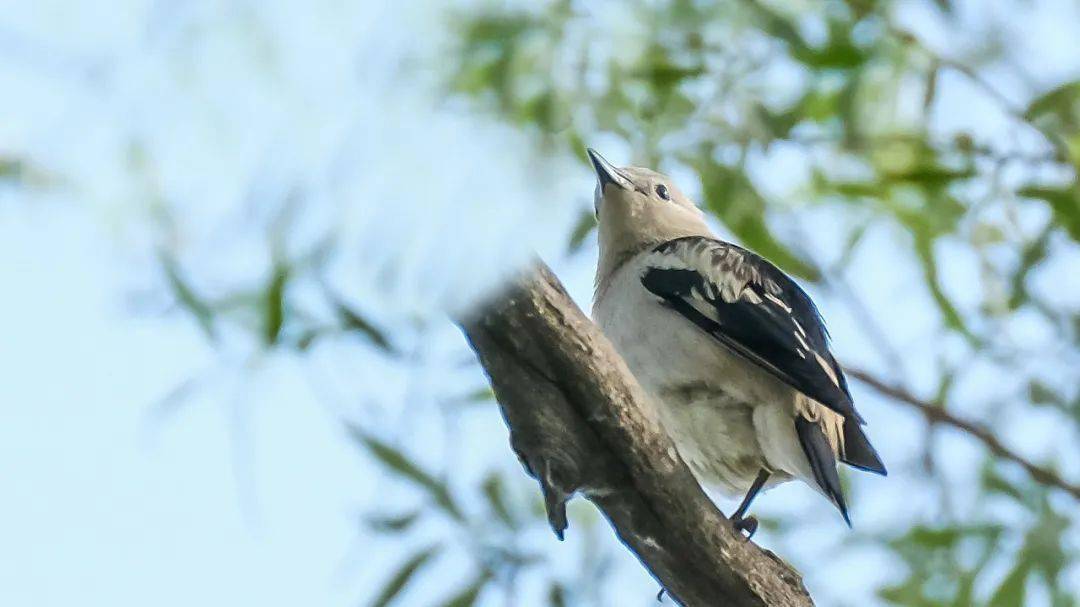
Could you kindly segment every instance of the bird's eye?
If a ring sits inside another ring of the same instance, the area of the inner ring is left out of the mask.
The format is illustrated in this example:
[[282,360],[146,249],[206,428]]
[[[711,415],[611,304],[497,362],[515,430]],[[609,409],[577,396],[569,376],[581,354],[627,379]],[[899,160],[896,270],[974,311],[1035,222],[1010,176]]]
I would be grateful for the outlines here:
[[658,184],[655,189],[657,195],[662,199],[667,201],[670,200],[670,194],[667,187],[663,184]]

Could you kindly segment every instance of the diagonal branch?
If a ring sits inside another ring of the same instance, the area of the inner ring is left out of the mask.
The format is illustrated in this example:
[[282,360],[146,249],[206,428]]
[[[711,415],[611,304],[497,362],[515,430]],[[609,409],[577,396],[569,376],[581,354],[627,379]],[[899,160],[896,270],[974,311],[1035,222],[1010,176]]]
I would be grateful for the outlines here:
[[568,296],[560,283],[542,263],[517,279],[503,294],[479,309],[473,317],[460,324],[488,374],[510,432],[511,444],[528,472],[540,482],[552,527],[560,537],[566,525],[565,501],[580,492],[601,510],[619,537],[675,600],[685,605],[702,605],[810,607],[812,603],[798,573],[776,556],[743,539],[707,497],[678,454],[647,401],[643,391],[611,345]]
[[916,397],[902,387],[887,384],[863,370],[845,366],[845,372],[881,394],[914,407],[931,423],[947,425],[960,430],[980,441],[994,454],[1001,458],[1018,464],[1035,480],[1041,484],[1063,490],[1080,501],[1080,486],[1066,480],[1052,470],[1032,463],[1016,452],[1005,445],[989,430],[970,421],[957,417],[946,410]]

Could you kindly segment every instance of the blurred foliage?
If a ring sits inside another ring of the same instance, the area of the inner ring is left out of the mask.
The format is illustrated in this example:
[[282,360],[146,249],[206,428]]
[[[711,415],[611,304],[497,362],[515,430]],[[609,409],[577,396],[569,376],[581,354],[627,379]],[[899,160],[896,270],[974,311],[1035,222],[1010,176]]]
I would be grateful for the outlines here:
[[0,187],[7,186],[41,189],[56,185],[56,180],[54,176],[49,174],[23,158],[12,156],[7,156],[0,152]]
[[0,157],[0,182],[8,181],[17,183],[21,181],[26,171],[24,163],[19,159]]
[[[556,0],[470,10],[447,19],[455,49],[442,57],[449,95],[478,113],[531,133],[538,148],[584,160],[585,142],[621,142],[635,163],[695,178],[700,201],[729,237],[764,255],[823,294],[847,300],[898,377],[905,376],[901,358],[881,325],[887,312],[859,310],[857,265],[868,233],[886,231],[902,242],[905,257],[920,277],[919,294],[941,324],[934,352],[962,351],[940,365],[935,406],[954,407],[953,390],[968,368],[990,364],[1023,388],[984,408],[990,428],[1033,410],[1080,428],[1080,314],[1034,283],[1040,268],[1056,259],[1075,260],[1080,242],[1080,79],[1007,96],[984,74],[1016,67],[1009,47],[991,34],[961,57],[940,53],[896,20],[897,3],[881,0],[733,1],[639,0],[623,3]],[[535,487],[514,467],[495,468],[470,484],[449,469],[432,470],[374,428],[349,423],[349,436],[382,471],[417,499],[407,508],[382,504],[362,518],[366,530],[414,549],[390,567],[362,604],[403,604],[431,569],[449,561],[467,569],[458,586],[441,591],[443,606],[469,606],[501,592],[512,598],[526,577],[550,605],[610,604],[602,594],[614,575],[614,543],[592,508],[573,502],[573,528],[588,536],[567,575],[567,553],[536,550],[536,534],[549,534]],[[907,529],[862,530],[843,542],[871,542],[897,566],[876,594],[887,604],[924,607],[1076,605],[1077,588],[1067,588],[1064,572],[1078,568],[1077,546],[1065,539],[1077,526],[1077,503],[985,455],[979,487],[957,487],[933,455],[939,429],[928,423],[921,435],[911,437],[913,461],[941,502],[940,512]],[[295,221],[295,204],[288,203],[268,222],[270,263],[244,290],[214,294],[169,243],[159,253],[161,289],[215,347],[228,335],[242,334],[258,352],[278,349],[306,353],[325,340],[349,339],[373,357],[410,364],[401,326],[389,326],[374,310],[335,291],[324,278],[333,241],[315,242],[299,253],[282,243]],[[993,109],[1010,136],[994,138],[974,128],[939,127],[938,104],[949,86],[960,86]],[[812,256],[798,214],[828,208],[838,219],[835,252]],[[975,261],[977,293],[958,293],[943,271],[952,255]],[[1017,319],[1033,319],[1052,329],[1056,345],[1035,350],[1014,338]],[[580,219],[566,239],[572,256],[587,244],[596,226],[591,205],[583,202]],[[0,184],[25,182],[31,172],[21,160],[0,157]],[[949,0],[932,0],[923,7],[947,28],[963,28]],[[447,400],[493,408],[493,395],[485,386]],[[802,523],[764,521],[763,528],[780,536],[798,537]],[[162,405],[172,407],[192,392],[186,381]],[[798,562],[803,569],[830,565]]]
[[453,546],[462,558],[455,559],[459,567],[464,564],[471,570],[462,587],[447,589],[445,599],[435,604],[447,607],[473,606],[484,594],[504,593],[510,602],[515,602],[518,577],[535,574],[543,579],[544,593],[551,604],[602,604],[598,594],[599,582],[610,570],[610,557],[601,548],[600,535],[608,532],[599,526],[599,514],[580,503],[570,509],[576,527],[586,535],[575,576],[561,577],[554,571],[553,563],[566,560],[568,555],[539,551],[530,537],[538,533],[549,533],[542,501],[530,485],[516,476],[512,490],[499,470],[485,474],[476,491],[461,491],[460,499],[453,496],[448,482],[438,479],[401,450],[378,440],[356,427],[349,430],[359,446],[392,476],[408,482],[421,494],[430,497],[436,508],[421,507],[398,514],[374,513],[364,518],[364,523],[369,530],[406,544],[430,519],[440,519],[445,536],[439,544],[422,546],[398,565],[368,604],[380,607],[390,604],[406,590],[406,586],[440,555],[444,546]]
[[[1051,408],[1064,423],[1077,425],[1080,374],[1076,374],[1078,313],[1031,287],[1032,277],[1047,259],[1075,257],[1080,239],[1080,81],[1062,82],[1016,106],[983,72],[1010,63],[1009,48],[992,37],[962,57],[939,53],[896,19],[897,3],[869,0],[786,3],[749,0],[715,3],[674,0],[620,3],[555,2],[457,15],[456,25],[460,43],[449,86],[478,110],[532,133],[538,146],[584,158],[585,142],[620,141],[632,151],[632,163],[698,177],[700,202],[732,238],[759,252],[790,273],[839,297],[851,297],[855,280],[849,270],[869,229],[889,229],[904,242],[911,263],[920,269],[925,294],[940,319],[942,344],[954,334],[966,344],[964,360],[942,366],[937,406],[951,406],[950,390],[965,370],[989,359],[1029,387],[1011,406]],[[1076,521],[1077,504],[1058,501],[1035,481],[1007,481],[988,454],[982,487],[952,488],[932,456],[936,430],[931,424],[921,438],[926,466],[946,504],[935,522],[877,538],[904,566],[878,596],[888,604],[920,606],[1075,604],[1078,588],[1066,588],[1062,572],[1077,562],[1076,547],[1065,540]],[[939,128],[936,113],[945,81],[960,82],[992,107],[1011,134],[1009,145],[972,127]],[[1067,375],[1047,382],[1029,363],[1040,356],[1005,337],[1014,319],[1032,313],[1057,330]],[[807,207],[830,207],[849,220],[841,226],[843,249],[834,264],[815,259],[802,247],[807,241],[791,218]],[[942,271],[948,252],[960,249],[978,261],[981,303],[965,305]],[[589,207],[570,236],[570,252],[578,250],[596,225]],[[927,4],[945,27],[963,28],[948,0]],[[976,506],[958,510],[949,495],[974,492]],[[786,172],[781,192],[770,179],[780,161]],[[890,345],[881,343],[884,358],[895,361]],[[1010,519],[986,504],[1013,510]]]

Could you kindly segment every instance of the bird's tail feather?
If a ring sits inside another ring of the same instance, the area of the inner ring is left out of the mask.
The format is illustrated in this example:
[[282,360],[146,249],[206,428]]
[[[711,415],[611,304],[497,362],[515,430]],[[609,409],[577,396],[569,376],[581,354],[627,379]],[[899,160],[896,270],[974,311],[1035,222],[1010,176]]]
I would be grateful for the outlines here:
[[841,486],[834,453],[819,423],[805,419],[802,415],[798,415],[795,419],[796,432],[803,450],[807,457],[815,481],[821,489],[834,503],[840,511],[845,521],[850,526],[851,524]]
[[856,468],[886,476],[887,471],[880,457],[864,432],[861,425],[855,420],[849,419],[844,422],[843,432],[844,436],[844,446],[841,459],[844,463]]

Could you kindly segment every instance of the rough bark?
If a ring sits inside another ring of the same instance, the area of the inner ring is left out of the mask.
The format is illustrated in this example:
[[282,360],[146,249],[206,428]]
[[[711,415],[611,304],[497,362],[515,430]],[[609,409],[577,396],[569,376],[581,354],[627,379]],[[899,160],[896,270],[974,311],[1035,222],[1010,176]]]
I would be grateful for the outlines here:
[[813,604],[798,573],[776,556],[745,540],[706,496],[646,403],[646,396],[610,343],[577,307],[547,267],[540,263],[514,281],[504,293],[482,307],[461,324],[489,377],[510,432],[511,445],[529,473],[540,482],[553,529],[560,538],[567,525],[564,502],[577,492],[585,496],[603,512],[619,537],[675,600],[685,605],[774,606],[808,606]]

